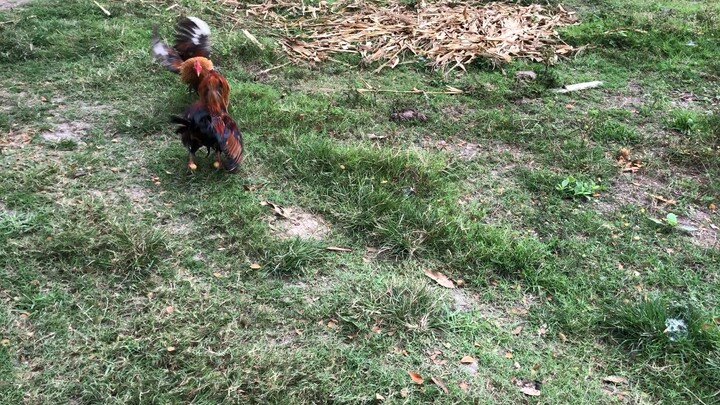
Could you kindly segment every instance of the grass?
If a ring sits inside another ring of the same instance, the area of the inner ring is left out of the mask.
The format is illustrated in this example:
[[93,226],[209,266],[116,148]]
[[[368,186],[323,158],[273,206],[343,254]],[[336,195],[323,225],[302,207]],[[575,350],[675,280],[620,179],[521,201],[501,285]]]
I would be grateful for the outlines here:
[[[578,11],[581,23],[561,30],[567,43],[593,46],[551,67],[518,60],[498,69],[484,63],[447,75],[411,63],[376,75],[352,58],[313,67],[289,65],[260,74],[286,62],[265,28],[248,27],[268,48],[261,52],[223,17],[223,6],[183,0],[171,12],[163,2],[106,2],[113,15],[106,19],[92,2],[36,0],[15,9],[0,11],[1,110],[0,253],[0,403],[179,403],[368,403],[500,403],[531,402],[513,381],[539,381],[543,403],[716,403],[720,397],[720,316],[716,206],[720,199],[717,96],[720,23],[716,4],[680,0],[568,1],[565,5]],[[248,155],[236,176],[214,171],[210,159],[199,156],[197,173],[186,174],[183,150],[166,120],[194,99],[173,76],[152,63],[148,50],[150,28],[157,22],[166,38],[178,12],[205,18],[214,29],[214,58],[232,85],[231,112],[243,131]],[[365,80],[376,88],[442,90],[448,85],[465,90],[463,95],[362,94],[355,91]],[[290,237],[286,227],[303,226],[307,216],[327,225],[317,239]],[[601,188],[574,199],[555,187],[570,177]],[[602,88],[558,95],[547,88],[590,80],[604,80]],[[620,173],[616,158],[622,147],[643,164],[638,174]],[[427,122],[392,122],[389,113],[409,106],[425,113]],[[690,235],[651,222],[673,212],[682,224],[701,228]],[[458,288],[446,290],[423,275],[427,269],[439,271],[457,282]],[[688,332],[675,339],[665,330],[667,318],[683,320]],[[287,208],[292,220],[274,219],[266,200]],[[514,71],[538,71],[537,82],[516,82]],[[424,384],[413,384],[409,371],[421,373]],[[447,395],[430,378],[440,378],[448,387]],[[605,382],[610,375],[626,378],[628,383]],[[350,252],[329,251],[328,246],[350,247]],[[476,364],[461,364],[463,356],[474,357]]]

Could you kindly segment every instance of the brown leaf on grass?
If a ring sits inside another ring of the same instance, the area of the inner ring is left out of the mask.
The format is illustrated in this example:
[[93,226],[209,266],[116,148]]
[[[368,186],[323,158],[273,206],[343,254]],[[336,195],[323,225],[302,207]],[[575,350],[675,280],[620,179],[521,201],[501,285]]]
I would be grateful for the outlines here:
[[177,349],[173,346],[167,346],[166,350],[171,353],[175,351]]
[[422,377],[419,373],[411,371],[408,373],[410,377],[415,384],[422,384],[425,382],[424,381]]
[[448,389],[443,380],[438,377],[434,376],[431,376],[431,380],[446,394],[450,393],[449,392]]
[[282,217],[286,219],[290,219],[290,218],[282,207],[274,203],[267,201],[262,201],[260,204],[263,206],[267,206],[271,208],[276,216]]
[[603,378],[603,381],[607,383],[620,384],[627,384],[628,380],[624,377],[610,375],[612,376],[607,376]]
[[649,196],[656,200],[669,205],[674,205],[678,202],[677,201],[671,198],[666,198],[660,195],[657,195],[648,193],[648,197]]
[[400,393],[401,397],[406,398],[409,394],[409,389],[407,388],[402,388],[400,391]]
[[378,393],[376,393],[375,399],[381,401],[385,400],[385,397],[382,395]]
[[538,334],[540,337],[544,337],[546,335],[547,331],[547,324],[543,324],[538,330]]
[[333,329],[337,327],[337,321],[333,319],[332,319],[327,322],[327,327],[331,329]]
[[536,381],[533,381],[525,379],[518,379],[512,376],[511,382],[520,388],[520,390],[523,394],[531,396],[537,396],[541,395],[540,388],[540,382]]
[[561,332],[559,333],[559,337],[561,341],[561,342],[565,343],[567,340],[567,339],[566,335]]
[[511,334],[516,336],[520,334],[522,332],[523,328],[522,326],[518,326],[512,330],[511,333]]
[[352,250],[351,248],[345,247],[328,246],[327,248],[326,246],[326,250],[330,251],[345,252],[351,252]]
[[465,356],[459,361],[463,364],[468,364],[475,363],[477,360],[474,358],[470,356]]
[[257,263],[252,263],[251,265],[250,263],[250,268],[254,270],[260,269],[261,267],[261,265]]
[[513,354],[512,351],[508,350],[506,351],[505,352],[504,357],[508,359],[509,359],[513,358]]
[[0,341],[0,345],[5,346],[7,346],[10,342],[10,340],[6,338],[1,340]]
[[165,310],[168,314],[172,314],[174,312],[174,308],[173,306],[169,306],[165,308]]
[[712,211],[716,211],[717,209],[717,205],[715,203],[711,203],[709,204],[708,205],[708,209],[710,209]]
[[426,276],[433,280],[438,284],[446,288],[455,288],[455,284],[448,277],[438,271],[426,270],[423,272]]
[[465,392],[467,392],[469,388],[469,386],[467,382],[463,381],[458,384],[458,386]]

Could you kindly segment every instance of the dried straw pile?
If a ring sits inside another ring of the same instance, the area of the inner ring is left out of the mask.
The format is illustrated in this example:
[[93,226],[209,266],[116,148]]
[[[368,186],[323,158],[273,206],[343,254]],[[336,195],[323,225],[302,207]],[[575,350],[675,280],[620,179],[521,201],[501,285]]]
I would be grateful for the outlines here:
[[361,54],[364,63],[380,62],[378,69],[397,66],[403,56],[412,54],[427,59],[430,66],[447,70],[461,68],[478,58],[488,58],[494,62],[508,62],[514,57],[526,58],[541,61],[571,52],[573,48],[559,40],[556,28],[573,23],[574,15],[560,7],[551,11],[539,5],[522,6],[500,3],[479,4],[471,2],[458,3],[446,0],[431,3],[419,2],[414,9],[392,1],[385,7],[360,0],[350,3],[330,6],[323,1],[317,7],[279,0],[266,0],[263,4],[249,5],[245,14],[261,20],[262,24],[282,31],[278,41],[292,61],[316,62],[332,58],[332,54],[342,52]]

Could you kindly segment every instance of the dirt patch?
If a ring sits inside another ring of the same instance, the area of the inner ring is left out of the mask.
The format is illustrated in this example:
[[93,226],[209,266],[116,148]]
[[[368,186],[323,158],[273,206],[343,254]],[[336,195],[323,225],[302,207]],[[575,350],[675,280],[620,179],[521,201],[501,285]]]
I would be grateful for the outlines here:
[[56,125],[55,131],[45,132],[40,135],[44,140],[52,142],[58,142],[66,140],[78,142],[84,136],[91,125],[87,123],[75,121],[70,122],[66,122]]
[[637,83],[632,81],[628,83],[627,92],[620,94],[614,94],[606,96],[603,103],[609,108],[625,109],[635,111],[645,103],[645,93],[643,88]]
[[465,291],[461,289],[456,288],[451,290],[451,294],[454,300],[454,307],[456,311],[461,312],[467,312],[472,310],[476,306],[477,302],[477,297],[473,296],[469,296]]
[[297,237],[301,239],[314,239],[321,240],[328,234],[330,230],[325,220],[319,216],[303,210],[299,208],[285,207],[284,211],[287,217],[280,217],[274,216],[269,219],[271,229],[274,235],[282,239],[288,239]]
[[0,9],[10,9],[21,5],[29,2],[31,0],[0,0]]
[[715,248],[719,247],[718,238],[718,227],[713,222],[711,215],[706,212],[693,208],[689,208],[687,216],[680,216],[677,221],[682,225],[688,225],[698,228],[697,232],[692,232],[692,242],[697,245],[704,248]]
[[448,152],[456,156],[462,160],[467,161],[474,159],[481,153],[481,146],[478,144],[465,141],[460,139],[440,140],[436,140],[429,138],[424,138],[421,142],[421,147],[428,149],[440,150]]

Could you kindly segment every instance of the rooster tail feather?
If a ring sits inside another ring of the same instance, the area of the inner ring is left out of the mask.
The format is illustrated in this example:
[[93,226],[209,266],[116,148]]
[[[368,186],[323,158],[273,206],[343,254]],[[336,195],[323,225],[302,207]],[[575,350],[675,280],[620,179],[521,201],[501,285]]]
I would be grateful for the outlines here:
[[156,62],[157,62],[167,69],[175,73],[179,73],[180,66],[183,60],[175,49],[171,48],[165,43],[161,39],[158,33],[157,26],[153,26],[153,36],[151,42],[151,52]]
[[175,42],[175,48],[184,60],[194,57],[200,56],[209,58],[211,49],[210,36],[210,28],[208,24],[202,20],[196,17],[186,17],[179,22],[176,27]]

